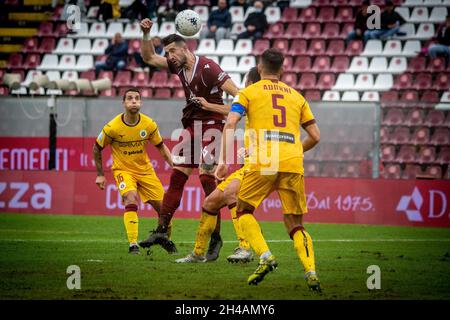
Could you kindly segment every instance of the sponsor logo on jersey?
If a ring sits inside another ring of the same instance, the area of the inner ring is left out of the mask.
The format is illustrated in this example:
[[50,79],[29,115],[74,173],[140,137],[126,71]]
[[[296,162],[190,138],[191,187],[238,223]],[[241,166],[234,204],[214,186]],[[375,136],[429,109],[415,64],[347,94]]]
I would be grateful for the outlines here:
[[209,69],[210,68],[209,64],[206,64],[204,67],[204,69]]
[[140,133],[140,137],[143,138],[147,136],[147,134],[146,130],[141,130]]
[[121,182],[119,185],[119,190],[124,190],[126,187],[126,183],[125,182]]
[[267,141],[275,141],[291,143],[295,143],[295,137],[293,134],[289,133],[274,131],[265,131],[264,135],[264,139]]
[[131,142],[119,142],[119,146],[120,148],[135,147],[140,147],[144,145],[144,141],[135,141]]

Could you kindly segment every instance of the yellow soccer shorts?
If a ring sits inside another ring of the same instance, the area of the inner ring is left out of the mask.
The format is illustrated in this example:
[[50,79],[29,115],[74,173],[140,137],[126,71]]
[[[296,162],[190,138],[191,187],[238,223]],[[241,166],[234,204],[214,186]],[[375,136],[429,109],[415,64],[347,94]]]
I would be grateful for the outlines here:
[[126,193],[133,190],[137,191],[141,200],[145,203],[150,200],[162,201],[164,194],[164,189],[161,182],[154,171],[150,172],[151,173],[141,175],[121,170],[115,170],[113,173],[119,191],[122,197]]
[[227,177],[227,179],[221,182],[216,188],[223,192],[226,188],[231,182],[231,181],[236,179],[240,181],[242,181],[242,179],[244,175],[244,167],[241,168],[237,170]]
[[251,205],[256,209],[261,203],[271,192],[276,190],[279,196],[282,206],[282,210],[283,214],[303,214],[307,212],[306,198],[304,184],[304,178],[302,174],[285,172],[280,172],[270,175],[263,175],[258,171],[246,171],[244,175],[238,195],[238,199]]

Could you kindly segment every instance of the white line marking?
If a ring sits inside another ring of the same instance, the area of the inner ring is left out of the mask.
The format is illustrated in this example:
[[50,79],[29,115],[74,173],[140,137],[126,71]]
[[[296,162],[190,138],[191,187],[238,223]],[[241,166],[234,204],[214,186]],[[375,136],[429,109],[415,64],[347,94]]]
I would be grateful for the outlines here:
[[104,261],[102,260],[98,260],[90,259],[85,261],[90,262],[99,262],[100,263]]

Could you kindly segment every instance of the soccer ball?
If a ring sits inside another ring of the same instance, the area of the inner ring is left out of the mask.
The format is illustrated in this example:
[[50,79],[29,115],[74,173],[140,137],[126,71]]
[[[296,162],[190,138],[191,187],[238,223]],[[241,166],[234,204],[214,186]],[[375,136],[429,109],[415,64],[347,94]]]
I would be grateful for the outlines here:
[[185,36],[192,36],[199,32],[201,28],[201,24],[200,17],[195,11],[191,10],[183,10],[177,14],[175,20],[175,24],[177,31],[181,34]]

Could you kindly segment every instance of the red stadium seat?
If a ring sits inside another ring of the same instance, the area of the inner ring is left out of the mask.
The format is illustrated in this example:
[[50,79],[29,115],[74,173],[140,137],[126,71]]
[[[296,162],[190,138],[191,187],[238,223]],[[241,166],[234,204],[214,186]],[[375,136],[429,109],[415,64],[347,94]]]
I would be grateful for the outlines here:
[[408,144],[410,141],[410,133],[409,128],[405,127],[396,127],[391,137],[391,139],[392,143],[397,144]]
[[423,90],[430,89],[432,85],[432,77],[430,73],[419,73],[416,77],[415,79],[412,87],[417,90]]
[[85,71],[81,72],[79,78],[86,79],[87,79],[91,81],[95,80],[95,71],[93,70],[87,70],[89,71]]
[[348,69],[350,64],[350,60],[349,57],[345,56],[336,56],[333,61],[333,63],[330,70],[331,72],[340,73],[344,72]]
[[343,166],[343,167],[340,174],[340,177],[349,178],[356,178],[360,177],[360,168],[359,164],[355,163],[349,163],[344,165]]
[[341,38],[339,32],[340,28],[338,23],[326,23],[320,36],[322,38],[327,40],[330,39],[337,38]]
[[390,126],[395,125],[399,125],[403,124],[404,120],[404,115],[401,109],[393,108],[392,109],[388,109],[388,110],[382,121],[383,125],[388,125]]
[[183,89],[181,88],[177,88],[179,89],[176,89],[173,95],[173,98],[178,99],[185,99],[185,93]]
[[303,30],[302,24],[296,23],[290,23],[286,29],[284,34],[283,37],[283,38],[292,39],[297,39],[301,38],[301,37]]
[[429,143],[430,133],[428,128],[420,127],[414,131],[411,141],[411,142],[416,145],[422,145],[427,144]]
[[22,65],[23,58],[21,54],[19,53],[13,53],[11,54],[10,54],[6,68],[11,69],[16,69],[24,67]]
[[408,71],[411,72],[422,72],[426,70],[426,58],[422,56],[418,56],[411,59],[408,66]]
[[318,15],[317,16],[317,21],[322,23],[327,22],[331,22],[335,21],[335,11],[333,7],[321,7]]
[[398,91],[389,91],[387,92],[382,92],[380,98],[382,105],[383,106],[387,105],[390,106],[396,105],[399,100],[399,98]]
[[433,84],[433,89],[444,90],[448,90],[450,87],[450,74],[448,73],[439,73],[436,78]]
[[144,72],[135,72],[133,78],[131,82],[132,85],[136,87],[145,87],[149,85],[149,77],[148,73]]
[[39,53],[51,53],[56,47],[56,42],[55,38],[54,38],[47,37],[42,40],[38,50]]
[[403,106],[409,106],[414,103],[418,104],[417,103],[418,99],[419,101],[418,92],[416,91],[412,91],[408,90],[403,92],[400,97],[400,100],[403,104]]
[[397,75],[395,78],[394,83],[392,88],[396,90],[400,90],[407,89],[412,87],[412,74],[408,73],[404,73],[404,74]]
[[443,125],[445,120],[445,115],[443,111],[439,110],[430,110],[427,115],[424,122],[424,125],[430,127],[434,127]]
[[337,144],[333,143],[323,143],[318,145],[316,152],[315,158],[319,161],[323,161],[334,160],[336,152],[337,146]]
[[316,0],[311,4],[312,6],[321,7],[330,5],[330,2],[332,2],[332,0]]
[[450,148],[448,147],[442,147],[440,152],[435,160],[435,163],[440,164],[449,164],[450,162]]
[[447,116],[444,122],[444,126],[446,127],[450,127],[450,111],[449,113],[448,111]]
[[283,11],[282,13],[281,20],[282,23],[287,23],[294,22],[298,20],[298,13],[297,8],[290,7],[286,7]]
[[173,89],[175,89],[182,88],[182,84],[181,81],[177,75],[173,74],[171,74],[167,82],[167,87]]
[[300,90],[311,89],[315,89],[317,80],[316,78],[316,74],[312,73],[302,73],[302,74],[298,83],[297,86]]
[[329,41],[328,47],[326,51],[326,54],[332,56],[343,55],[345,51],[345,42],[342,40],[335,40],[337,39]]
[[438,91],[426,90],[422,95],[420,101],[422,102],[429,103],[430,105],[430,107],[434,107],[434,104],[436,104],[439,102],[440,96]]
[[315,58],[312,69],[313,72],[326,72],[330,70],[330,58],[327,56],[319,56]]
[[302,10],[298,18],[299,21],[302,22],[310,22],[317,21],[316,16],[316,9],[313,7],[309,7],[302,9]]
[[298,56],[295,61],[295,63],[291,70],[294,72],[310,72],[312,63],[311,61],[311,57],[307,56]]
[[325,44],[325,40],[321,40],[315,39],[316,40],[312,40],[309,47],[307,51],[307,54],[313,56],[321,55],[325,54],[326,45]]
[[149,86],[153,88],[165,88],[167,87],[168,75],[166,71],[163,71],[159,72],[155,72],[152,77],[150,81]]
[[307,24],[305,28],[302,36],[304,39],[308,39],[319,38],[321,35],[321,27],[320,23],[312,22],[311,22]]
[[273,44],[272,48],[278,49],[280,51],[285,55],[287,54],[289,47],[289,45],[288,40],[284,39],[276,39]]
[[288,55],[295,56],[303,54],[305,54],[307,49],[307,44],[306,40],[300,39],[294,39],[292,42],[288,52]]
[[198,43],[196,39],[186,39],[186,43],[188,47],[191,52],[195,52],[197,48],[198,44]]
[[307,101],[320,101],[321,99],[321,95],[319,90],[307,90],[306,92],[305,90],[304,96]]
[[353,149],[351,145],[347,144],[346,144],[341,147],[337,149],[337,152],[335,156],[335,159],[339,161],[348,161],[353,159],[354,150]]
[[115,97],[116,95],[116,90],[115,88],[111,88],[111,89],[101,91],[100,94],[100,96],[111,97]]
[[6,87],[0,87],[0,96],[8,96],[9,94],[9,89]]
[[436,157],[436,152],[435,147],[431,146],[422,146],[420,150],[418,156],[418,162],[421,164],[428,163],[432,163],[435,161]]
[[305,175],[308,176],[318,176],[320,172],[320,168],[318,163],[310,162],[307,163],[306,162],[304,167],[305,171]]
[[423,111],[419,109],[412,109],[414,110],[410,110],[405,119],[405,121],[404,123],[409,126],[418,126],[422,124],[424,117]]
[[422,175],[422,170],[420,166],[418,165],[411,164],[407,164],[401,176],[402,179],[416,179],[416,177]]
[[98,79],[109,78],[112,82],[114,78],[113,73],[112,71],[100,71],[98,78]]
[[38,39],[34,37],[30,38],[29,38],[24,41],[24,45],[21,51],[27,53],[38,52]]
[[59,37],[63,37],[67,35],[69,31],[68,27],[66,22],[61,22],[63,23],[58,23],[56,26],[53,36]]
[[252,55],[256,56],[260,56],[266,49],[270,48],[270,41],[266,39],[259,39],[255,41],[252,52]]
[[441,179],[442,177],[442,170],[440,166],[427,166],[425,170],[424,175],[435,179]]
[[130,39],[128,43],[128,54],[131,55],[135,52],[140,52],[141,48],[141,40],[139,39]]
[[129,71],[118,71],[114,79],[113,84],[114,87],[118,87],[129,86],[131,82],[131,72]]
[[444,57],[438,57],[430,60],[428,65],[427,70],[433,72],[441,72],[445,71],[446,62]]
[[325,163],[323,166],[323,167],[320,174],[321,177],[330,177],[334,178],[339,177],[340,173],[339,170],[340,172],[339,164],[335,163]]
[[416,154],[415,147],[407,145],[402,145],[396,157],[396,162],[403,163],[412,163],[416,161]]
[[140,92],[142,98],[149,98],[153,97],[153,90],[150,88],[139,88]]
[[282,23],[274,23],[269,26],[268,30],[264,33],[263,38],[268,39],[278,39],[283,36],[285,31]]
[[283,69],[286,70],[292,70],[293,64],[293,57],[291,56],[286,56],[283,63]]
[[317,89],[322,90],[328,90],[332,88],[335,83],[336,79],[336,78],[335,74],[331,73],[321,73],[318,81],[317,82]]
[[447,128],[436,128],[430,140],[430,143],[436,146],[439,146],[450,145],[450,130]]
[[154,98],[159,99],[169,99],[171,96],[170,89],[163,88],[159,88],[155,90]]
[[340,23],[345,22],[353,22],[354,20],[352,7],[344,7],[340,6],[338,9],[335,20]]
[[297,77],[296,73],[290,72],[284,72],[282,76],[281,81],[290,86],[294,88],[296,87],[297,81]]
[[30,55],[29,53],[25,59],[23,66],[26,69],[33,69],[37,68],[40,64],[41,60],[41,58],[40,54],[36,53],[31,53]]
[[55,36],[53,33],[53,23],[48,21],[46,22],[41,22],[37,35],[40,37],[51,36]]
[[400,165],[396,164],[387,164],[384,168],[383,172],[382,173],[382,177],[385,179],[400,179],[401,175],[401,169]]
[[381,127],[380,130],[380,142],[381,144],[385,144],[390,143],[390,131],[388,127]]
[[363,50],[363,42],[360,40],[354,40],[349,43],[346,49],[345,54],[352,56],[359,55]]

